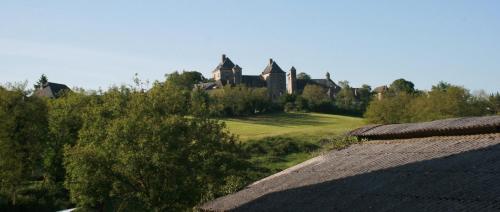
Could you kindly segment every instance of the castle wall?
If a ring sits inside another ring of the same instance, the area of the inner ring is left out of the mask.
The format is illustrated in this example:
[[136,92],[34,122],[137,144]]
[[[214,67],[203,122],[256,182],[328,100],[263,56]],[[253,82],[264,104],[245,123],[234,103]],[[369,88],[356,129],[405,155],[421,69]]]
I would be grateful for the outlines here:
[[267,78],[266,83],[267,81],[267,87],[269,94],[273,101],[277,101],[279,97],[285,94],[286,94],[286,73],[271,73]]
[[215,72],[214,73],[214,78],[216,81],[219,80],[225,83],[228,82],[232,84],[234,84],[235,80],[234,75],[232,70],[227,70],[221,69]]

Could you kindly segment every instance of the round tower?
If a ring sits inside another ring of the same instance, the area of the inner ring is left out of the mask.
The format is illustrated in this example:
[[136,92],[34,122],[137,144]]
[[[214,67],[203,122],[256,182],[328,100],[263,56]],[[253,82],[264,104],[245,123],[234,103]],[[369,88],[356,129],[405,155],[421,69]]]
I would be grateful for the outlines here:
[[295,67],[292,66],[292,67],[289,72],[287,76],[287,93],[290,94],[295,94],[297,89],[296,71]]

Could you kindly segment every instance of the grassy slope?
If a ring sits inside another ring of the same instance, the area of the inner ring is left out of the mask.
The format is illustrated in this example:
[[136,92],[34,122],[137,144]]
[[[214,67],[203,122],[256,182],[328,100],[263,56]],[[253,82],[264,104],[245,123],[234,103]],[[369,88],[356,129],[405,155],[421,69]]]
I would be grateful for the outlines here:
[[305,137],[311,137],[315,138],[327,136],[336,135],[354,129],[363,125],[363,119],[355,117],[315,113],[280,113],[237,119],[228,119],[224,120],[231,132],[239,136],[242,141],[245,141],[251,139],[257,139],[265,137],[282,135],[282,136]]
[[340,141],[336,143],[324,145],[320,143],[320,139],[331,138],[361,126],[365,123],[362,118],[316,113],[279,113],[236,119],[228,119],[224,120],[231,132],[239,136],[241,141],[246,142],[256,142],[265,137],[272,137],[279,136],[292,138],[297,141],[311,143],[320,146],[319,150],[315,152],[302,152],[289,154],[277,159],[271,156],[255,156],[252,160],[257,164],[270,169],[273,173],[287,168],[302,162],[315,156],[320,152],[330,149],[347,145]]

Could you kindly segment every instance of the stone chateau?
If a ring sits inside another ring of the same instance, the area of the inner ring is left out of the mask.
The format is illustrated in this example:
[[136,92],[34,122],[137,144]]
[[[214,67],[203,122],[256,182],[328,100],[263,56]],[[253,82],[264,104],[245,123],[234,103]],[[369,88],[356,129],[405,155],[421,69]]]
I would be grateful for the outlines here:
[[[307,84],[315,84],[321,86],[326,90],[329,97],[334,98],[341,89],[330,77],[330,75],[327,71],[325,79],[312,79],[308,80],[302,79],[297,79],[297,70],[292,66],[287,74],[273,59],[269,59],[268,63],[260,75],[243,75],[241,67],[233,62],[223,53],[220,63],[212,72],[213,82],[199,84],[198,87],[208,91],[214,89],[221,88],[226,85],[236,85],[243,84],[249,87],[267,87],[270,96],[274,101],[286,93],[292,94],[301,93],[304,88]],[[356,93],[356,90],[352,90]]]

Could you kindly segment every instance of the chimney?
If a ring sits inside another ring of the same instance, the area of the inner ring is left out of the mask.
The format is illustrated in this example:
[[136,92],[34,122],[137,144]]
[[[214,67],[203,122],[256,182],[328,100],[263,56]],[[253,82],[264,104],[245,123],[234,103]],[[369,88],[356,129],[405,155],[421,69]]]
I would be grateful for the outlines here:
[[223,63],[226,59],[226,55],[224,54],[222,54],[222,61]]
[[326,79],[329,80],[330,80],[330,73],[328,72],[326,72]]
[[271,57],[269,60],[269,64],[272,64],[273,63],[273,59]]

